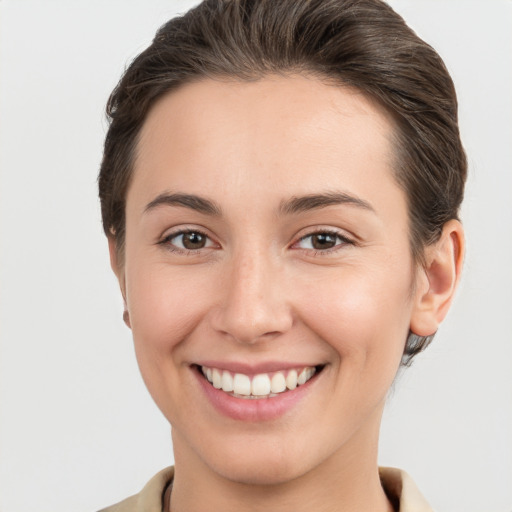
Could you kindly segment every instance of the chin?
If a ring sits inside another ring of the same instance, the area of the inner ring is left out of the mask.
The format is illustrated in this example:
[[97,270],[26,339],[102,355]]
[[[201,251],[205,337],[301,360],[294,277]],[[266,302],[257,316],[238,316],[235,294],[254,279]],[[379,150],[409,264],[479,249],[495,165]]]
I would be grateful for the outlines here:
[[301,476],[303,473],[299,467],[295,466],[291,468],[290,461],[277,461],[271,458],[266,458],[265,462],[242,459],[240,459],[234,463],[216,465],[214,470],[228,480],[236,483],[254,486],[267,486],[283,484],[291,481]]
[[240,443],[233,443],[228,447],[222,446],[223,442],[216,445],[215,453],[203,453],[203,461],[214,472],[232,482],[249,485],[260,485],[264,486],[281,484],[292,481],[306,473],[316,465],[300,447],[294,446],[293,442],[288,442],[285,448],[281,435],[277,442],[263,439],[246,439]]

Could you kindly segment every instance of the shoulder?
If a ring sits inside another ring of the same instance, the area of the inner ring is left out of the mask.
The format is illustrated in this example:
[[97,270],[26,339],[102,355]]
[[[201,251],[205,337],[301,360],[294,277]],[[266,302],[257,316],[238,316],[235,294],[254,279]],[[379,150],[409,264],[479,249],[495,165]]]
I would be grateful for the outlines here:
[[387,467],[380,467],[379,472],[382,485],[390,500],[398,508],[399,512],[433,512],[433,510],[427,502],[410,476],[404,471],[399,469]]
[[126,499],[116,504],[98,511],[100,512],[162,512],[163,498],[166,489],[172,481],[174,474],[174,467],[168,467],[155,475],[144,487],[141,492]]

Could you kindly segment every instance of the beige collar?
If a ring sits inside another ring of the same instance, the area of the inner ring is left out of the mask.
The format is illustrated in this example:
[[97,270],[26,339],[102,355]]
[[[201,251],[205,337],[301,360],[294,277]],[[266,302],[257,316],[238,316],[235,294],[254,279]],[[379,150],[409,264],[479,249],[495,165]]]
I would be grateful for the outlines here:
[[[170,493],[169,489],[174,476],[174,467],[168,467],[157,474],[149,481],[139,494],[133,496],[111,507],[104,509],[99,512],[162,512],[166,510],[164,506],[169,500]],[[395,468],[383,467],[378,469],[382,484],[391,501],[399,505],[399,512],[434,512],[428,504],[409,475],[404,471]]]
[[433,512],[433,510],[427,502],[410,476],[404,471],[399,469],[387,467],[380,467],[379,472],[382,485],[386,493],[392,502],[399,504],[399,512]]

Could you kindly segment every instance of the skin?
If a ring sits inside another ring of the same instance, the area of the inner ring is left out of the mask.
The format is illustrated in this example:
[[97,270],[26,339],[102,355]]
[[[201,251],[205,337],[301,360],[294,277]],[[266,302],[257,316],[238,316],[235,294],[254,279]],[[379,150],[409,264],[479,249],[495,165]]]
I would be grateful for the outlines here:
[[[127,195],[125,260],[117,262],[115,240],[110,240],[111,258],[125,301],[141,373],[153,398],[171,424],[176,472],[170,503],[172,512],[258,510],[290,511],[393,510],[380,485],[377,462],[378,433],[386,395],[394,379],[409,330],[423,336],[435,332],[449,307],[460,273],[463,250],[463,230],[457,221],[448,222],[438,243],[426,249],[426,268],[417,268],[411,257],[406,197],[393,178],[392,122],[383,110],[353,89],[329,86],[307,76],[268,77],[252,83],[207,80],[187,85],[159,100],[147,117],[140,137],[133,179]],[[216,411],[201,390],[192,364],[206,360],[255,363],[270,361],[290,361],[325,366],[299,404],[275,420],[255,422],[234,420]],[[365,203],[343,202],[295,211],[282,207],[299,197],[326,194],[344,194]],[[215,215],[178,204],[147,205],[163,194],[185,194],[207,199],[219,210]],[[204,248],[183,251],[181,230],[198,230],[208,238]],[[333,232],[331,248],[313,249],[313,233]]]

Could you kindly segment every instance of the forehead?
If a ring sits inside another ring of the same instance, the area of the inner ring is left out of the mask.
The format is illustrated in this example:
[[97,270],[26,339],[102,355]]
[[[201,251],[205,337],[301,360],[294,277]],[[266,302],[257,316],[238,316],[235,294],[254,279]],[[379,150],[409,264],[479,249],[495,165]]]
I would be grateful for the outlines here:
[[255,193],[264,189],[270,202],[272,195],[282,196],[284,192],[299,195],[310,192],[312,188],[335,189],[346,188],[358,195],[365,195],[377,184],[384,193],[386,187],[396,187],[392,174],[392,120],[381,107],[354,88],[327,85],[316,78],[301,76],[269,76],[253,82],[218,80],[205,80],[185,85],[161,98],[150,111],[140,133],[132,188],[149,200],[166,190],[179,190],[213,196],[229,196],[229,188],[239,194],[246,190]]

